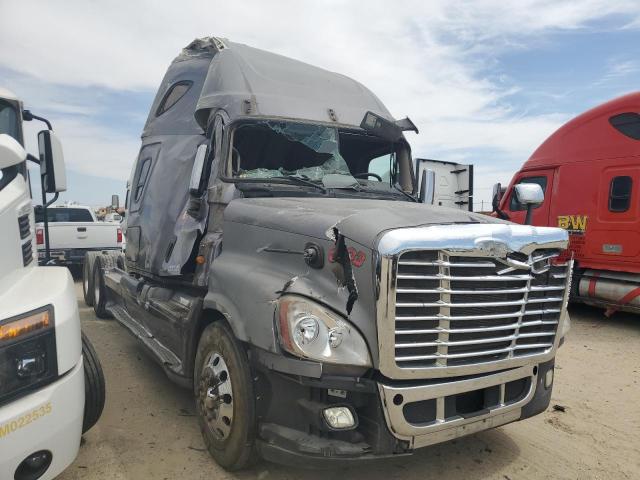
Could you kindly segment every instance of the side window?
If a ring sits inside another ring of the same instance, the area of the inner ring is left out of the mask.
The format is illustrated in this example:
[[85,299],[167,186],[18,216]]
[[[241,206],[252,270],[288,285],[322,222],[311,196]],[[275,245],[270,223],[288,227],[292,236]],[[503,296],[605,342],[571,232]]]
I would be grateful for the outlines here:
[[610,185],[609,198],[609,211],[614,212],[624,212],[628,210],[630,206],[632,187],[632,178],[629,176],[617,176],[612,178]]
[[185,95],[192,85],[193,82],[189,81],[180,81],[172,85],[163,98],[158,107],[156,112],[156,116],[160,116],[168,110],[174,105]]
[[140,201],[149,172],[151,164],[151,158],[146,158],[142,161],[134,191],[134,202],[137,203]]
[[633,112],[629,112],[620,114],[610,117],[609,121],[612,126],[621,133],[626,136],[636,140],[640,140],[640,114]]
[[[382,179],[382,181],[388,184],[390,181],[390,173],[391,157],[390,153],[385,155],[371,159],[368,166],[368,172],[373,173],[379,175]],[[369,180],[373,180],[373,178],[369,178]]]
[[137,171],[134,177],[133,184],[130,189],[130,194],[128,200],[130,204],[129,209],[134,212],[138,210],[140,206],[143,197],[145,186],[149,177],[152,164],[152,157],[145,157],[138,163]]
[[[547,176],[537,176],[535,177],[525,177],[520,179],[516,184],[527,183],[534,183],[540,185],[544,193],[546,194],[547,180]],[[512,189],[509,208],[512,211],[522,211],[526,210],[526,207],[517,201],[514,188]],[[533,208],[538,208],[541,206],[537,206]]]

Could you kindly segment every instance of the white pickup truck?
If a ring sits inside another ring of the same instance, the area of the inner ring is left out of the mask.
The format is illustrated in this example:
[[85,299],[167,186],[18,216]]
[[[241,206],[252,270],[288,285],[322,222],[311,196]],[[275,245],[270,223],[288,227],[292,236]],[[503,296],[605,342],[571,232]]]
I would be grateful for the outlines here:
[[[123,240],[122,229],[118,223],[98,221],[91,207],[76,205],[62,205],[47,208],[47,213],[49,225],[49,238],[50,258],[56,260],[57,265],[82,265],[86,251],[121,250]],[[36,209],[36,241],[40,260],[45,259],[45,244],[43,220],[43,209]]]

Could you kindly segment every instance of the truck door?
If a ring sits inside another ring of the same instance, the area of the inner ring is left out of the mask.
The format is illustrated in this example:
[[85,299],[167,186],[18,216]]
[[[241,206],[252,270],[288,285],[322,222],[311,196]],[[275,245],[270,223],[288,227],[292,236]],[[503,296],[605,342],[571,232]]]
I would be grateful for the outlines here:
[[524,183],[535,183],[541,186],[545,196],[544,202],[533,210],[532,224],[538,226],[549,226],[549,220],[550,206],[553,194],[553,189],[554,169],[545,169],[518,173],[515,179],[506,194],[503,200],[501,209],[509,216],[509,220],[513,222],[523,224],[525,221],[526,211],[526,207],[518,202],[515,196],[513,187],[517,184]]
[[614,166],[603,170],[599,184],[597,206],[597,219],[589,233],[588,245],[589,253],[606,262],[636,262],[640,251],[640,166],[631,164],[624,166]]

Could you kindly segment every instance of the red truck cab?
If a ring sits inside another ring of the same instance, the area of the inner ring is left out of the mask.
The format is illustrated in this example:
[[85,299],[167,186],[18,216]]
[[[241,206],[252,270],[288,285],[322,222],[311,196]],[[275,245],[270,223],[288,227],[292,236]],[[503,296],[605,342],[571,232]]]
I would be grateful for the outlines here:
[[514,177],[499,201],[500,210],[511,222],[524,223],[526,208],[518,203],[513,187],[519,183],[538,183],[545,193],[544,202],[533,210],[532,224],[540,226],[557,226],[568,230],[570,234],[570,252],[575,260],[573,300],[605,307],[610,313],[616,310],[640,311],[640,91],[607,102],[584,113],[562,126],[540,145]]

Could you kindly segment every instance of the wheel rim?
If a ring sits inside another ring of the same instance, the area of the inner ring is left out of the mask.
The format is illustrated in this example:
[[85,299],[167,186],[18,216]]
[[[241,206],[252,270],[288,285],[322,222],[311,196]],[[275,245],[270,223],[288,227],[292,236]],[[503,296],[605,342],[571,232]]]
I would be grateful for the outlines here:
[[222,441],[226,440],[230,434],[233,422],[233,392],[230,373],[223,357],[218,352],[213,352],[208,357],[203,367],[200,381],[199,396],[200,405],[206,425],[217,440]]
[[95,305],[98,305],[100,300],[100,294],[99,271],[99,267],[98,269],[96,265],[94,276],[94,301]]

